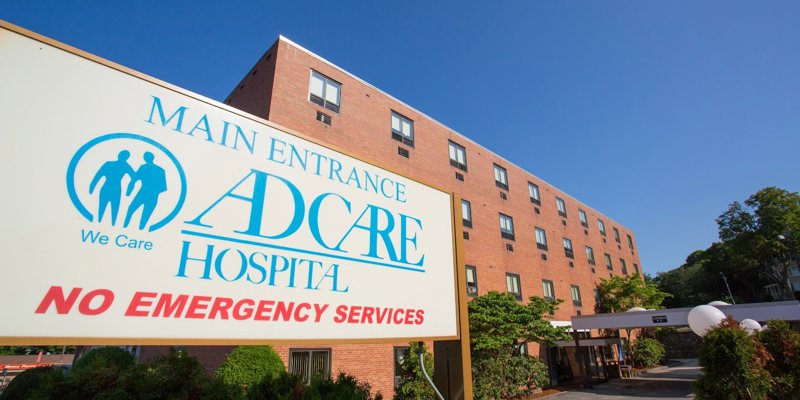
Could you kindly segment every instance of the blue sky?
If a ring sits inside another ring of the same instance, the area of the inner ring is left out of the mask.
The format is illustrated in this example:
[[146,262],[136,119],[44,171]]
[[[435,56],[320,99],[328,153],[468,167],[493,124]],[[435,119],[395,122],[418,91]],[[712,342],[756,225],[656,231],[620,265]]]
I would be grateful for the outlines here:
[[762,187],[775,186],[798,192],[800,133],[800,1],[455,1],[342,1],[116,2],[8,0],[0,2],[0,18],[214,99],[222,100],[280,33],[462,133],[632,229],[636,234],[644,270],[652,274],[679,266],[691,251],[707,247],[718,237],[714,220],[733,200],[742,200]]

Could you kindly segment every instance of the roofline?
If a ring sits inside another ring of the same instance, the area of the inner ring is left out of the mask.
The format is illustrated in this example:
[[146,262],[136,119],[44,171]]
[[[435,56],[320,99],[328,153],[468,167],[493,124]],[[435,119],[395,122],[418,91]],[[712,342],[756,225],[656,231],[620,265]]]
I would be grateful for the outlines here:
[[324,63],[340,71],[355,80],[382,94],[408,108],[438,125],[459,136],[469,142],[484,149],[501,160],[523,171],[537,180],[547,184],[554,188],[558,189],[562,194],[576,202],[615,222],[629,232],[634,233],[631,229],[624,225],[620,224],[603,213],[572,196],[545,180],[535,175],[531,172],[500,155],[483,145],[473,140],[427,114],[408,104],[366,81],[353,74],[321,56],[307,49],[281,34],[277,41],[282,41],[293,46]]

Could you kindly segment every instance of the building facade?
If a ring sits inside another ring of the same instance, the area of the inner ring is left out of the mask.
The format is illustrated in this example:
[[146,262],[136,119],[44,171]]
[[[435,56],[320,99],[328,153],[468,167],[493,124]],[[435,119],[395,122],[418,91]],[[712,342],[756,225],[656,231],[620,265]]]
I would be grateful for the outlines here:
[[[552,319],[565,322],[573,315],[593,313],[595,305],[595,287],[602,277],[642,273],[634,234],[627,228],[430,117],[285,38],[281,37],[259,60],[224,102],[229,105],[344,150],[365,160],[455,193],[462,197],[463,233],[468,296],[477,296],[492,290],[511,293],[521,302],[532,296],[565,300]],[[319,370],[335,374],[344,371],[367,381],[386,398],[393,395],[397,362],[408,343],[312,346],[274,346],[291,371],[307,375]],[[189,352],[200,357],[208,368],[216,368],[230,348],[186,348]],[[544,350],[533,344],[526,346],[530,355],[544,355]],[[142,351],[142,357],[149,358],[165,349],[149,348]]]

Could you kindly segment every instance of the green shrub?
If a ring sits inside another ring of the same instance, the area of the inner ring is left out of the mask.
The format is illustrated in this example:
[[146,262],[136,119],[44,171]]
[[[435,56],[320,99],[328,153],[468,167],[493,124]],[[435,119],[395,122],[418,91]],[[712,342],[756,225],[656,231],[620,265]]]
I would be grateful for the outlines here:
[[103,347],[101,348],[96,348],[78,359],[73,368],[73,372],[78,372],[92,365],[97,365],[112,366],[120,370],[124,370],[133,366],[135,362],[134,356],[119,347]]
[[543,387],[550,381],[547,367],[540,359],[511,353],[499,354],[489,357],[480,353],[472,359],[474,390],[474,398],[479,400],[490,399],[506,399],[524,396],[532,393],[535,388]]
[[[410,347],[400,366],[400,378],[399,387],[395,390],[394,400],[424,400],[433,399],[435,395],[433,390],[423,376],[420,366],[418,353],[419,345],[415,342],[411,342]],[[426,351],[423,342],[422,346],[423,356],[426,371],[427,371],[432,380],[433,364],[432,355]]]
[[770,394],[770,398],[777,399],[800,399],[800,334],[791,330],[788,324],[784,321],[769,321],[766,329],[760,333],[760,339],[773,359],[767,362],[766,367],[773,377],[773,384]]
[[137,366],[128,371],[122,378],[122,388],[126,394],[135,399],[193,399],[200,398],[207,383],[203,368],[197,359],[181,352],[170,349],[169,354],[158,358],[152,362]]
[[306,388],[301,377],[295,375],[291,375],[285,372],[281,372],[277,377],[268,377],[249,388],[248,393],[250,399],[269,400],[298,400]]
[[764,367],[770,356],[755,336],[750,335],[738,326],[737,322],[729,318],[723,321],[720,327],[712,329],[705,334],[699,354],[700,364],[703,368],[703,372],[693,385],[697,400],[717,400],[724,399],[759,400],[766,399],[770,386],[770,375]]
[[49,367],[41,367],[24,371],[12,380],[0,395],[0,400],[26,400],[31,398],[35,390],[39,388],[43,381],[49,376],[63,374],[62,370]]
[[341,372],[335,380],[328,378],[313,378],[310,385],[307,387],[300,398],[302,400],[381,400],[383,396],[379,393],[373,398],[370,392],[371,387],[368,383],[360,382],[354,377]]
[[659,364],[665,356],[665,348],[660,342],[654,339],[646,338],[641,338],[634,343],[633,350],[633,358],[635,366],[646,367],[651,367]]
[[227,384],[236,385],[240,386],[245,389],[250,386],[258,383],[267,378],[277,378],[279,374],[285,371],[284,365],[277,353],[269,346],[238,346],[230,353],[225,361],[216,372],[216,378]]

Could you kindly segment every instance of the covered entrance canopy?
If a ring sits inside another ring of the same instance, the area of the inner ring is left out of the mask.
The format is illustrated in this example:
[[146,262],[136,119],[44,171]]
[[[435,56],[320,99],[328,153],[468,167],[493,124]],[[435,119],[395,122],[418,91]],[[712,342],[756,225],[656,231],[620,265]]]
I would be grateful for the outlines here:
[[[571,317],[572,329],[576,330],[597,329],[618,329],[688,326],[688,315],[692,308],[679,308],[674,309],[635,311],[616,313],[609,313]],[[762,322],[772,320],[800,320],[800,301],[784,301],[778,302],[752,303],[737,305],[714,306],[727,315],[732,317],[738,321],[745,319],[751,319]]]

